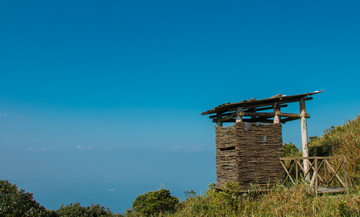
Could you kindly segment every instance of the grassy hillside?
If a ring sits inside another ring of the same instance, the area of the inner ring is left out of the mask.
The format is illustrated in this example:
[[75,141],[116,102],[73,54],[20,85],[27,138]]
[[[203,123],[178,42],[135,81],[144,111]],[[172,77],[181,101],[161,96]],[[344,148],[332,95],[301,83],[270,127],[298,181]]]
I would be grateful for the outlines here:
[[360,114],[353,120],[349,121],[341,126],[333,127],[324,131],[324,135],[321,137],[311,137],[309,145],[310,156],[323,156],[342,155],[346,156],[348,163],[348,167],[349,175],[354,183],[355,184],[360,185]]
[[176,213],[168,214],[164,216],[360,216],[360,115],[353,120],[349,121],[341,126],[333,127],[324,131],[324,135],[320,137],[312,137],[309,146],[310,152],[310,156],[327,156],[342,155],[346,156],[348,163],[348,170],[354,187],[353,191],[344,194],[332,195],[321,195],[317,196],[308,194],[305,185],[301,183],[290,189],[279,186],[272,189],[272,192],[262,195],[249,195],[242,197],[237,195],[229,189],[222,192],[215,192],[210,189],[205,195],[201,196],[190,197],[182,203]]
[[[175,210],[154,214],[154,216],[258,216],[360,216],[360,189],[359,185],[360,175],[360,114],[356,119],[352,120],[341,126],[333,127],[324,131],[324,135],[320,137],[311,137],[309,147],[311,156],[321,156],[344,155],[347,157],[349,174],[353,183],[353,190],[342,194],[332,195],[316,195],[308,193],[307,187],[304,183],[300,183],[290,188],[279,185],[273,188],[270,193],[255,195],[240,195],[235,192],[241,187],[233,183],[229,183],[222,191],[216,192],[211,188],[203,195],[198,195],[190,194],[186,200],[178,204]],[[287,144],[287,148],[290,155],[300,155],[297,151],[292,151],[293,144]],[[142,216],[142,213],[134,212],[128,212],[126,216]]]
[[262,195],[239,195],[229,189],[223,192],[215,192],[209,188],[205,195],[190,197],[180,204],[176,213],[166,213],[161,216],[174,216],[178,217],[183,216],[359,216],[360,208],[360,195],[359,191],[349,194],[316,196],[308,194],[304,184],[299,184],[290,189],[279,186],[273,188],[272,191]]

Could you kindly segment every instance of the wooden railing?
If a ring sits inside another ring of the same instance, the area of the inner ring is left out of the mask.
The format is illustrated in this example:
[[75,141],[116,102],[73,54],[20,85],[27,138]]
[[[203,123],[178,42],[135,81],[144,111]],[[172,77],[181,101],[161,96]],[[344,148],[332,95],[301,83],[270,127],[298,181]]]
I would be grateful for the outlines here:
[[[347,164],[345,156],[336,156],[332,157],[302,157],[284,158],[280,158],[280,162],[286,173],[286,175],[283,181],[283,184],[291,182],[293,185],[299,180],[305,180],[306,183],[309,184],[309,189],[316,194],[321,193],[333,193],[346,191],[349,187],[350,184],[346,168]],[[308,169],[306,172],[304,169],[304,162],[308,164]]]

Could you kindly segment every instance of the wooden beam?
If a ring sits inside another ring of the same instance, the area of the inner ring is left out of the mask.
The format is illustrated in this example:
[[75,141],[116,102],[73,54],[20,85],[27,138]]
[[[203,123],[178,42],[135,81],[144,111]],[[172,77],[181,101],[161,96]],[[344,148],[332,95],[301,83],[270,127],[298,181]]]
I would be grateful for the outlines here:
[[269,123],[273,123],[273,120],[266,118],[256,118],[252,119],[243,119],[243,122],[247,122],[252,123],[256,122]]
[[[256,119],[252,119],[244,118],[241,120],[244,122],[260,122],[269,123],[273,123],[273,120],[268,117],[257,117]],[[295,120],[299,119],[301,118],[282,118],[284,119],[280,119],[280,123],[284,123]],[[236,119],[232,118],[233,119],[225,119],[227,120],[221,119],[222,122],[228,123],[232,123],[236,122]],[[217,123],[217,119],[213,119],[211,120],[215,123]]]
[[311,116],[307,113],[304,114],[287,113],[283,113],[280,111],[276,112],[278,113],[272,112],[241,112],[240,116],[250,116],[267,117],[273,117],[277,115],[280,117],[297,118],[302,118],[300,117],[308,118]]
[[[269,123],[273,123],[273,120],[265,117],[259,117],[257,118],[251,119],[247,118],[243,118],[242,121],[245,122],[260,122]],[[229,119],[227,120],[221,119],[221,122],[228,123],[233,123],[237,121],[233,118],[234,119]],[[215,123],[217,123],[217,119],[215,119],[211,120]]]
[[279,94],[275,95],[271,97],[270,96],[270,100],[272,98],[277,98],[281,96],[282,96],[282,94]]
[[282,160],[295,160],[293,159],[301,160],[305,159],[312,160],[317,158],[318,159],[338,159],[342,160],[343,158],[343,156],[330,156],[326,157],[305,157],[307,158],[301,157],[285,157],[287,158],[283,157],[279,159]]
[[[246,109],[245,112],[254,112],[266,110],[273,109],[273,106],[266,106],[268,107],[258,108]],[[231,112],[230,110],[226,113],[222,113],[223,118],[227,117],[227,116],[235,114],[233,113],[235,112]],[[282,105],[279,105],[279,108],[284,108],[289,106],[286,104]],[[210,118],[209,119],[217,118],[217,115],[212,115],[208,117]]]
[[[273,109],[273,106],[269,106],[261,108],[256,108],[255,111],[261,111],[266,110]],[[280,108],[288,107],[288,105],[286,104],[282,105],[279,105],[279,109]]]
[[220,118],[220,121],[224,122],[228,120],[230,120],[236,117],[236,113],[232,113],[232,114],[226,117]]
[[[224,113],[220,114],[222,115],[222,118],[226,117],[230,115],[233,115],[235,113],[233,112],[227,112],[229,113]],[[209,119],[217,118],[218,116],[218,114],[214,115],[209,116]]]
[[285,123],[289,121],[297,120],[301,118],[291,118],[287,117],[289,118],[284,118],[280,120],[280,122]]

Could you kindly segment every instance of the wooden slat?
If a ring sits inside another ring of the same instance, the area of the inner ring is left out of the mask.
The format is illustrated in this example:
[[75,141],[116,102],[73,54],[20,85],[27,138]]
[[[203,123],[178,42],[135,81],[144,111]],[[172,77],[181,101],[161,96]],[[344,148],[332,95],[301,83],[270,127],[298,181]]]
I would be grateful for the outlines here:
[[[266,106],[268,107],[258,108],[254,109],[254,111],[262,111],[266,110],[273,109],[273,106]],[[284,105],[279,105],[279,108],[284,108],[289,106],[286,104],[282,104]]]
[[304,165],[304,171],[306,171],[306,173],[304,173],[304,176],[307,177],[307,175],[310,179],[310,172],[312,167],[315,162],[314,160],[312,163],[311,162],[309,167],[305,167]]
[[328,187],[319,186],[318,189],[318,193],[324,194],[325,193],[341,193],[346,191],[346,189],[344,188]]
[[281,96],[282,96],[282,94],[279,94],[275,95],[271,97],[270,96],[270,100],[272,98],[277,98]]
[[[247,123],[257,122],[268,123],[272,123],[274,122],[270,119],[262,117],[258,118],[252,119],[247,118],[243,118],[243,122],[249,122]],[[222,122],[224,122],[231,123],[237,121],[234,118],[232,119],[226,120],[222,120]],[[213,123],[214,121],[216,124],[217,120],[218,119],[213,119]]]
[[296,159],[300,160],[307,159],[309,160],[317,158],[318,159],[333,159],[338,158],[336,159],[341,159],[344,157],[342,156],[330,156],[328,157],[293,157],[285,158],[283,157],[279,159],[282,160],[291,160]]
[[[243,110],[246,112],[254,112],[266,110],[273,109],[273,106],[268,106],[266,107],[253,109],[249,109]],[[226,117],[230,115],[233,115],[237,111],[233,112],[230,111],[226,113],[222,113],[222,118]],[[288,107],[288,105],[286,104],[282,105],[279,105],[279,109],[280,108]],[[217,117],[217,115],[213,115],[209,116],[209,119],[212,119]]]
[[[335,176],[341,184],[342,185],[346,188],[346,185],[345,184],[337,174],[337,173],[339,170],[343,162],[341,162],[341,164],[339,168],[335,171],[328,161],[326,160],[324,160],[326,164],[327,164],[330,169],[334,174],[333,176]],[[328,184],[328,186],[329,186],[333,179],[333,177],[332,177]]]
[[[320,181],[324,183],[324,179],[321,177],[319,173],[317,173],[317,177],[321,180]],[[321,161],[320,165],[318,165],[318,167],[317,171],[319,171],[324,161]],[[312,167],[313,170],[315,171],[316,168]]]
[[[302,114],[288,113],[283,113],[280,111],[275,112],[277,113],[273,112],[260,112],[262,113],[256,112],[241,112],[240,115],[243,116],[250,116],[267,117],[275,117],[273,116],[277,115],[281,117],[298,118],[304,117],[303,116]],[[307,113],[303,114],[305,115],[304,118],[308,118],[311,116]]]
[[[291,176],[289,171],[288,171],[286,167],[282,161],[280,161],[281,164],[287,174],[287,175],[284,180],[283,182],[284,184],[287,178],[288,176],[289,178],[294,185],[295,183],[295,182]],[[294,165],[293,163],[292,166]],[[290,170],[291,172],[291,169]]]
[[[294,162],[296,169],[296,180],[298,180],[297,171],[298,173],[298,166],[304,173],[304,177],[309,176],[312,169],[313,173],[311,179],[309,179],[310,183],[309,188],[315,193],[335,193],[342,192],[348,188],[348,183],[346,183],[347,179],[346,168],[346,158],[343,156],[333,156],[331,157],[304,157],[284,158],[280,158],[280,161],[287,175],[283,181],[283,184],[287,179],[294,180],[291,175],[294,165],[291,163]],[[326,164],[332,173],[331,177],[327,183],[325,181],[325,180],[320,174],[321,168],[326,166]],[[301,163],[301,160],[314,160],[310,163],[309,168],[306,172]],[[328,187],[333,181],[335,177],[343,187],[341,188]],[[335,170],[333,166],[329,162],[330,159],[339,159],[340,163]],[[338,174],[344,164],[345,182],[342,180]],[[326,183],[328,186],[322,186],[318,187],[319,185],[319,179],[322,183]],[[285,161],[290,162],[290,169],[286,168]],[[319,159],[321,161],[319,164]]]
[[[243,118],[243,122],[258,122],[269,123],[273,123],[273,120],[269,118],[272,118],[276,115],[273,113],[255,113],[257,112],[252,113],[247,112],[242,114],[242,115],[246,116],[250,116],[253,118],[249,119]],[[282,123],[286,123],[286,122],[295,120],[300,119],[300,114],[283,113],[278,116],[284,117],[282,116],[295,116],[293,117],[284,118],[280,119],[281,124]],[[228,122],[233,123],[231,122],[236,122],[236,118],[235,120],[236,114],[234,113],[227,113],[230,115],[224,116],[226,117],[220,119],[221,122]],[[212,121],[216,123],[218,121],[217,117],[216,119],[212,119]],[[310,117],[309,115],[306,117]]]
[[281,122],[284,123],[291,121],[301,119],[299,118],[291,118],[287,117],[289,118],[283,118],[282,117]]

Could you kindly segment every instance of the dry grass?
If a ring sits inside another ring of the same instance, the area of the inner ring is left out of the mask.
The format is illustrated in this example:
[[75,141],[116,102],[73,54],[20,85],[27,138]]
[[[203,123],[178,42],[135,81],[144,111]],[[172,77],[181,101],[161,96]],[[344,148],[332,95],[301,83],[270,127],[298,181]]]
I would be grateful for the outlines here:
[[341,126],[333,127],[324,131],[324,135],[322,137],[314,139],[310,142],[309,147],[310,151],[310,155],[325,156],[338,155],[342,155],[346,156],[349,174],[351,178],[355,185],[360,185],[360,114],[353,120],[351,120]]
[[167,213],[160,216],[360,216],[360,196],[359,191],[337,195],[321,195],[317,196],[309,194],[306,190],[306,186],[300,183],[292,188],[288,188],[281,186],[274,187],[271,192],[261,195],[251,195],[243,196],[236,194],[236,186],[233,191],[221,192],[216,192],[210,188],[205,195],[191,197],[182,202],[176,213]]

